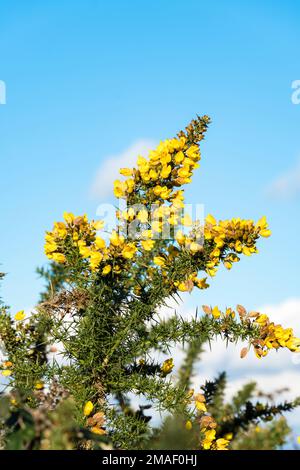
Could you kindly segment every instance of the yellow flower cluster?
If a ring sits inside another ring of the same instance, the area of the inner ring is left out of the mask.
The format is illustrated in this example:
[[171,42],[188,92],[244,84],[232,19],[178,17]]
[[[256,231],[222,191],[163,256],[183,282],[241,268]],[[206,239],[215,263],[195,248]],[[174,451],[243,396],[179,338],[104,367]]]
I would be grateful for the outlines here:
[[137,160],[137,168],[121,168],[120,173],[128,178],[124,181],[116,180],[114,183],[114,193],[117,198],[128,198],[136,191],[142,191],[147,202],[155,202],[159,204],[166,200],[172,203],[176,207],[183,207],[183,193],[179,190],[173,190],[177,187],[191,182],[191,177],[195,168],[199,167],[200,153],[198,145],[194,144],[188,144],[186,136],[182,136],[161,142],[156,149],[150,152],[149,159],[139,156]]
[[[201,441],[200,442],[201,448],[204,450],[226,450],[230,442],[229,435],[225,436],[227,438],[216,438],[216,432],[217,424],[213,417],[207,413],[207,409],[206,402],[204,394],[199,393],[194,396],[194,400],[196,409],[198,413],[200,428]],[[186,429],[192,429],[192,424],[189,420],[186,424]]]
[[264,216],[256,224],[251,220],[243,220],[239,218],[235,218],[231,220],[225,220],[218,223],[212,215],[206,216],[206,222],[204,230],[204,238],[211,246],[211,251],[209,256],[209,260],[206,264],[206,271],[209,275],[214,276],[221,261],[227,269],[231,269],[234,262],[241,260],[237,254],[243,254],[247,256],[257,253],[256,242],[260,236],[264,237],[268,237],[272,234],[268,228],[268,224]]
[[174,281],[174,285],[179,291],[184,292],[191,292],[195,286],[199,288],[200,289],[206,289],[210,286],[207,282],[207,277],[202,278],[198,278],[197,276],[197,272],[192,272],[194,273],[189,274],[185,280],[181,281]]
[[266,314],[256,315],[255,323],[259,325],[260,329],[260,337],[258,341],[254,342],[254,349],[256,354],[259,358],[267,355],[268,351],[272,349],[277,349],[286,347],[292,352],[300,352],[300,338],[295,337],[292,328],[284,328],[280,325],[276,325],[272,322],[271,322]]
[[[69,213],[64,213],[64,222],[55,222],[52,232],[47,232],[46,237],[45,252],[48,258],[59,263],[65,263],[68,250],[76,248],[81,258],[86,259],[92,271],[100,270],[104,277],[112,271],[118,275],[124,268],[124,261],[133,259],[138,252],[149,252],[155,249],[154,233],[162,230],[162,221],[152,222],[152,227],[142,231],[142,239],[129,242],[125,236],[113,230],[110,237],[110,242],[108,246],[103,238],[97,235],[97,231],[103,227],[103,222],[88,221],[87,216],[75,216]],[[264,217],[256,224],[252,221],[244,221],[240,219],[217,222],[212,216],[208,216],[204,227],[205,247],[205,257],[203,252],[204,248],[200,242],[199,233],[200,228],[194,229],[187,236],[180,230],[174,235],[179,247],[170,244],[167,250],[153,255],[153,264],[160,268],[171,266],[174,260],[182,251],[186,251],[193,257],[205,259],[205,272],[214,277],[221,260],[229,270],[234,262],[240,261],[237,252],[249,255],[257,251],[255,244],[260,235],[268,236],[270,231],[266,228],[267,224]],[[173,281],[174,288],[183,292],[192,290],[195,286],[201,289],[209,287],[206,277],[199,278],[196,270],[186,274],[184,278]],[[147,220],[148,214],[146,210],[135,211],[132,207],[119,216],[130,221],[135,217],[144,224]],[[162,217],[167,214],[169,223],[172,214],[172,223],[177,224],[179,215],[174,212],[170,214],[170,208],[166,206],[161,206],[155,211],[157,216]],[[184,217],[183,223],[188,226],[192,223],[188,215]],[[162,275],[168,280],[168,271],[162,271]],[[148,274],[152,272],[150,267]]]
[[137,249],[135,244],[126,242],[124,236],[120,235],[114,230],[110,237],[110,243],[107,247],[105,240],[101,237],[97,235],[97,231],[103,228],[103,221],[93,221],[89,222],[86,215],[77,217],[70,213],[64,213],[64,222],[55,222],[52,232],[47,232],[46,237],[45,252],[48,258],[59,263],[65,263],[67,259],[66,257],[68,250],[76,248],[76,252],[80,255],[82,259],[86,259],[92,271],[97,270],[101,264],[103,277],[107,275],[113,270],[116,274],[121,273],[121,268],[116,261],[117,259],[126,260],[132,259]]
[[[243,306],[239,305],[237,307],[237,313],[242,323],[246,326],[252,325],[258,329],[258,337],[251,341],[255,353],[258,358],[266,356],[269,350],[273,349],[286,348],[293,352],[300,352],[300,338],[295,337],[292,328],[284,328],[280,325],[276,325],[272,322],[270,322],[269,317],[265,314],[261,314],[257,312],[247,312]],[[213,307],[203,305],[203,310],[207,315],[211,315],[216,319],[225,324],[228,318],[235,318],[236,312],[231,308],[226,308],[225,312],[222,312],[217,306]],[[248,351],[247,347],[242,349],[241,357],[245,357]]]
[[55,222],[52,232],[46,232],[45,241],[45,253],[48,258],[59,263],[64,263],[66,260],[65,251],[67,242],[72,245],[77,245],[82,256],[86,257],[97,251],[98,246],[104,247],[102,239],[96,239],[96,231],[103,227],[103,222],[89,222],[86,215],[82,216],[75,216],[74,214],[65,212],[64,215],[64,222]]
[[205,437],[202,441],[202,446],[204,450],[228,450],[228,446],[230,442],[230,440],[224,438],[220,438],[216,439],[216,431],[215,429],[211,429],[207,430],[201,429],[201,430],[204,434]]
[[[124,211],[117,211],[117,218],[129,222],[136,220],[143,224],[147,224],[148,229],[141,233],[142,242],[141,246],[146,251],[151,251],[155,244],[154,235],[164,232],[166,227],[175,226],[179,224],[189,225],[193,223],[188,216],[182,217],[182,210],[184,206],[184,192],[179,187],[190,182],[194,169],[199,166],[200,152],[198,144],[194,143],[188,143],[187,137],[183,135],[179,137],[170,139],[160,143],[157,148],[149,153],[149,159],[139,156],[137,160],[137,167],[132,169],[128,168],[121,168],[120,173],[127,177],[125,181],[115,180],[114,185],[114,193],[117,198],[125,198],[130,207]],[[134,210],[134,204],[143,204],[144,208]]]

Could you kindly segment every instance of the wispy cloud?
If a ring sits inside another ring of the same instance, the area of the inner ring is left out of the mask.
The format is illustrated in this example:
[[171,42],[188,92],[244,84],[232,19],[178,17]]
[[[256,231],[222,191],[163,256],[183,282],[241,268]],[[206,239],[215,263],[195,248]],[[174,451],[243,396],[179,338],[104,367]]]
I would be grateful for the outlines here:
[[104,159],[97,171],[91,186],[90,191],[92,197],[97,199],[106,197],[112,195],[113,181],[118,177],[120,168],[122,167],[133,166],[138,155],[141,155],[145,156],[149,151],[155,147],[155,142],[149,139],[140,139],[136,141],[120,154],[112,155]]
[[296,297],[294,298],[290,298],[278,304],[265,305],[260,309],[263,313],[267,313],[274,322],[281,323],[285,326],[285,325],[294,328],[295,335],[300,336],[300,298]]
[[267,188],[267,193],[272,197],[283,199],[291,198],[297,196],[300,192],[300,161],[298,161],[295,166],[291,168],[281,175],[270,184]]

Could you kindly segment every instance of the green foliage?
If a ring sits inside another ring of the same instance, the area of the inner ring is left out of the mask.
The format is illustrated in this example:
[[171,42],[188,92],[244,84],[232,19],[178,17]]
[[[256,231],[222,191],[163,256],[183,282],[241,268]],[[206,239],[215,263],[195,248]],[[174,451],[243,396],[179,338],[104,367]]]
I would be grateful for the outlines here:
[[[291,411],[300,404],[300,399],[289,402],[280,403],[275,405],[252,400],[261,394],[257,389],[256,383],[252,382],[244,385],[227,403],[224,399],[227,381],[225,371],[212,382],[208,382],[202,387],[206,398],[206,402],[209,415],[213,417],[217,424],[217,437],[225,437],[230,440],[229,449],[234,450],[276,450],[285,445],[291,437],[291,431],[282,413]],[[200,427],[201,419],[194,419],[190,430],[186,429],[184,416],[180,415],[166,416],[160,428],[155,429],[151,438],[146,444],[146,448],[153,449],[191,450],[199,448],[200,438]]]
[[270,423],[264,426],[254,425],[250,426],[247,431],[240,431],[236,436],[232,444],[232,450],[275,450],[285,445],[290,437],[291,431],[284,417],[279,418],[274,420]]

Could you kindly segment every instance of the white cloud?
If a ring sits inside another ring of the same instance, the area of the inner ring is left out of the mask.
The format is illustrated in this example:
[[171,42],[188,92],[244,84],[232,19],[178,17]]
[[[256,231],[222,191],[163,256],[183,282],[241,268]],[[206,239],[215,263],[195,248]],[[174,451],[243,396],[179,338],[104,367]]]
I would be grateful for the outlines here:
[[267,192],[270,196],[282,199],[286,198],[290,198],[295,196],[300,193],[300,160],[295,166],[287,171],[281,175],[270,184],[267,189]]
[[181,296],[176,299],[170,297],[166,301],[166,305],[159,308],[157,316],[160,321],[166,321],[176,313],[177,314],[187,320],[191,319],[195,314],[195,309],[188,307],[188,295],[190,294],[185,293],[181,293]]
[[131,167],[135,164],[137,156],[140,155],[146,156],[149,151],[155,147],[155,142],[147,139],[141,139],[132,143],[125,151],[120,154],[108,156],[101,164],[97,171],[90,189],[92,197],[97,198],[103,198],[112,194],[113,182],[119,175],[119,169],[122,167]]
[[258,310],[269,315],[272,321],[294,328],[294,333],[300,336],[300,298],[290,298],[276,305],[267,305],[263,306]]

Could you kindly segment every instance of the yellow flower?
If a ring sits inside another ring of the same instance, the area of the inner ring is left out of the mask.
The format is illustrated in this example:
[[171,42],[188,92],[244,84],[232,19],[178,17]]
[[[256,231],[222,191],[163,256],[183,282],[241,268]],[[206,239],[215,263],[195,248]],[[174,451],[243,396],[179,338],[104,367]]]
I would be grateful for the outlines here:
[[191,252],[194,253],[198,252],[198,251],[202,250],[202,246],[199,244],[195,242],[193,242],[189,245],[191,246],[189,247]]
[[103,229],[104,225],[104,221],[100,220],[96,221],[92,221],[94,222],[92,224],[96,231]]
[[167,155],[163,155],[160,159],[160,162],[163,166],[169,163],[170,161],[171,163],[171,157],[168,153]]
[[122,256],[126,259],[132,259],[137,250],[136,246],[132,243],[127,243],[129,244],[125,245],[122,251]]
[[191,430],[192,428],[192,423],[189,419],[187,422],[186,420],[185,427],[187,430]]
[[232,263],[228,261],[224,261],[224,265],[226,269],[230,270],[232,267]]
[[144,238],[149,238],[153,237],[153,233],[152,230],[148,229],[143,231],[142,230],[141,236]]
[[64,212],[63,216],[65,221],[66,221],[66,223],[70,225],[74,223],[75,217],[73,213]]
[[162,189],[161,194],[160,192],[160,196],[162,199],[166,199],[170,196],[171,192],[171,189],[168,189],[165,185]]
[[297,442],[300,446],[300,436],[298,436],[297,438]]
[[135,212],[133,208],[130,208],[127,210],[122,211],[122,214],[121,214],[124,219],[128,221],[132,221],[133,220],[135,216]]
[[64,239],[66,237],[67,233],[67,228],[64,222],[55,222],[54,225],[54,230],[55,234],[57,234],[59,238]]
[[24,310],[22,310],[18,312],[15,315],[15,320],[17,321],[21,321],[25,319],[25,315]]
[[183,218],[181,220],[182,225],[187,226],[191,226],[192,224],[192,220],[189,214],[185,214]]
[[106,433],[107,432],[103,429],[96,426],[94,426],[91,428],[91,432],[98,435],[105,435]]
[[190,146],[186,152],[185,152],[187,156],[193,159],[195,159],[199,158],[199,146],[194,144]]
[[210,214],[206,217],[205,221],[206,219],[206,223],[213,225],[216,225],[217,223],[215,218]]
[[7,377],[11,375],[12,373],[12,371],[8,369],[7,369],[5,370],[4,370],[1,372],[4,377]]
[[260,230],[260,232],[259,232],[261,236],[266,238],[270,237],[272,233],[271,230],[267,229],[263,229],[265,230]]
[[94,408],[94,406],[92,402],[91,401],[87,401],[84,406],[83,411],[84,416],[89,416],[93,410]]
[[198,401],[195,402],[195,403],[197,410],[202,412],[206,412],[207,410],[205,403]]
[[64,263],[66,260],[65,256],[63,255],[65,254],[59,253],[54,253],[52,256],[52,258],[55,262],[60,263]]
[[201,279],[195,278],[194,282],[196,286],[200,289],[206,289],[210,286],[209,285],[206,281],[207,281],[207,278],[203,278]]
[[92,270],[95,270],[99,265],[103,258],[103,257],[102,253],[98,252],[92,252],[90,256],[90,265]]
[[163,188],[159,185],[155,186],[153,189],[153,193],[157,196],[159,196]]
[[255,227],[259,229],[266,229],[268,225],[267,221],[266,216],[265,216],[261,217],[261,219],[256,223]]
[[38,390],[40,390],[44,388],[44,383],[42,382],[37,382],[35,385],[35,389]]
[[241,241],[239,240],[238,239],[235,243],[235,251],[239,253],[242,252],[243,247]]
[[188,284],[184,282],[180,282],[178,285],[178,290],[182,292],[187,292],[189,289]]
[[224,438],[220,438],[216,440],[216,444],[217,450],[227,450],[227,447],[229,443],[229,440],[223,439]]
[[185,236],[181,230],[178,230],[176,234],[175,238],[178,243],[178,244],[182,245],[185,241]]
[[154,220],[151,225],[152,230],[155,232],[156,232],[160,233],[162,230],[162,223],[159,221]]
[[110,265],[107,265],[103,268],[102,273],[104,275],[106,275],[110,273],[112,268],[111,267]]
[[79,251],[80,255],[84,258],[88,258],[91,254],[91,251],[89,247],[82,245],[79,246]]
[[124,183],[119,180],[115,180],[114,185],[114,195],[118,198],[123,197],[125,193],[126,188]]
[[170,359],[165,360],[162,365],[161,368],[162,373],[165,375],[170,374],[172,370],[174,367],[174,363],[172,358],[168,358]]
[[247,256],[251,256],[252,253],[250,248],[245,246],[242,248],[242,253]]
[[101,250],[105,248],[106,244],[105,245],[105,241],[104,239],[100,237],[96,237],[95,240],[95,244],[97,248]]
[[206,440],[211,442],[215,439],[216,435],[216,430],[212,429],[205,432],[205,438]]
[[155,256],[153,259],[154,264],[158,265],[159,266],[164,266],[165,264],[165,259],[163,257],[159,256]]
[[139,221],[140,219],[140,222],[145,223],[148,221],[148,214],[147,210],[143,209],[144,210],[139,211],[137,217]]
[[233,319],[235,316],[235,312],[229,307],[230,308],[226,308],[225,315],[227,316],[231,316]]
[[158,179],[158,174],[155,170],[151,169],[149,172],[149,178],[153,180],[154,181]]
[[111,244],[116,247],[121,246],[124,244],[124,238],[123,236],[119,236],[117,232],[114,230],[113,229],[110,239]]
[[217,306],[215,306],[212,310],[212,314],[214,318],[218,319],[221,315],[221,312]]
[[189,177],[191,173],[189,167],[186,167],[184,166],[178,170],[178,176],[184,179]]
[[205,404],[205,398],[204,394],[200,393],[196,394],[198,395],[195,395],[194,400],[195,398],[196,407],[197,405],[197,403]]
[[131,176],[133,174],[133,170],[129,168],[121,168],[119,172],[120,172],[121,175],[126,176]]
[[212,444],[212,441],[208,440],[206,440],[206,439],[202,441],[202,445],[204,450],[209,450]]
[[45,253],[46,255],[51,253],[57,250],[58,248],[57,244],[53,241],[49,242],[48,241],[45,245],[44,250],[45,248]]
[[171,167],[169,164],[168,166],[164,166],[161,171],[160,176],[163,178],[167,178],[171,172]]
[[217,268],[207,268],[206,270],[207,274],[208,274],[212,277],[214,277],[215,276],[217,272]]
[[126,183],[126,192],[129,194],[133,192],[135,186],[135,182],[132,178],[128,178],[130,179],[127,179],[125,183]]
[[141,243],[142,246],[145,251],[150,251],[153,247],[155,243],[155,241],[153,240],[142,240]]
[[260,324],[264,324],[268,322],[269,320],[268,316],[265,314],[261,314],[256,320],[256,322]]
[[179,164],[182,163],[185,157],[183,152],[181,151],[179,151],[175,156],[175,163]]

